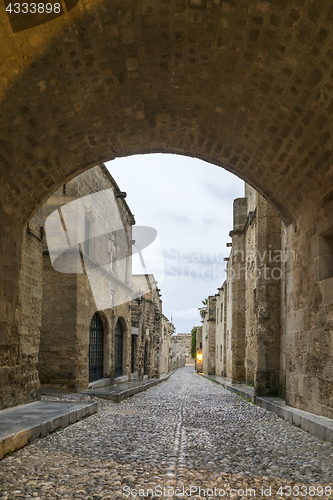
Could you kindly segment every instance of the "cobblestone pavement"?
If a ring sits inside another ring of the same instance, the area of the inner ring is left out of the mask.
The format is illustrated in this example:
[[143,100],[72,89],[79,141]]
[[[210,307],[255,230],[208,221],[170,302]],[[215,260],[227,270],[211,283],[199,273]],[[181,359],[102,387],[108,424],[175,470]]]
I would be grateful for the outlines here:
[[265,410],[245,401],[214,383],[194,373],[193,367],[186,367],[178,370],[165,382],[118,404],[100,399],[98,413],[67,428],[56,432],[8,456],[0,462],[0,500],[13,499],[85,499],[96,500],[136,498],[223,498],[246,499],[250,498],[313,499],[333,498],[332,471],[333,447],[328,443],[324,443]]

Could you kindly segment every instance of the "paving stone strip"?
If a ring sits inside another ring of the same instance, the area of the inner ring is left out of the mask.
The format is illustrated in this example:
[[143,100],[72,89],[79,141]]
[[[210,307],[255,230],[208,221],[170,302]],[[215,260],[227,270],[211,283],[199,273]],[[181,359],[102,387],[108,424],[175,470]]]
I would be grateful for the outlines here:
[[332,444],[323,442],[262,408],[245,401],[214,383],[197,375],[190,366],[178,370],[165,382],[118,404],[100,399],[98,413],[50,435],[8,456],[0,462],[0,500],[29,499],[70,499],[101,500],[134,498],[173,499],[225,498],[242,499],[254,498],[265,499],[333,499],[332,477],[333,449]]

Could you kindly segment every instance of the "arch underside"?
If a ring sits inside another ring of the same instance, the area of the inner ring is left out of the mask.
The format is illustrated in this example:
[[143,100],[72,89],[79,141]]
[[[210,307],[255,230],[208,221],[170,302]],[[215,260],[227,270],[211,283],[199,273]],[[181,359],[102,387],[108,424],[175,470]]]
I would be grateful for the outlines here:
[[247,181],[270,201],[286,221],[291,221],[304,204],[315,201],[332,187],[332,159],[333,17],[333,7],[330,1],[282,0],[263,1],[177,0],[80,0],[70,11],[44,24],[13,33],[4,5],[0,6],[1,31],[0,46],[0,196],[3,212],[25,222],[60,185],[96,163],[139,153],[164,152],[193,156],[227,169]]

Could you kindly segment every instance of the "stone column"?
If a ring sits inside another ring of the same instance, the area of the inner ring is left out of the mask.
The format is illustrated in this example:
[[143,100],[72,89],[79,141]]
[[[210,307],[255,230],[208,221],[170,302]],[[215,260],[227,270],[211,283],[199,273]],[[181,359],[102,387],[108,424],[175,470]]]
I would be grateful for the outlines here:
[[239,198],[234,200],[233,213],[233,229],[230,233],[232,240],[232,244],[231,261],[228,267],[228,281],[231,287],[232,315],[231,340],[232,360],[232,380],[239,383],[244,381],[245,377],[245,270],[245,233],[244,231],[247,218],[247,198]]
[[207,313],[208,335],[208,347],[207,351],[208,359],[208,374],[215,374],[216,366],[216,296],[209,296],[207,306]]
[[0,329],[0,409],[10,407],[36,400],[40,398],[40,386],[37,369],[39,342],[39,334],[41,311],[41,236],[39,224],[32,224],[28,233],[26,226],[22,230],[22,225],[12,220],[5,214],[1,214],[2,229],[0,235],[0,242],[1,248],[0,259],[2,271],[0,277],[1,286],[0,291],[0,306],[1,310]]
[[257,248],[259,252],[256,261],[258,278],[257,283],[257,300],[256,309],[257,313],[256,344],[256,364],[254,374],[254,387],[256,396],[264,396],[277,395],[279,390],[280,366],[280,344],[281,332],[280,321],[281,299],[281,279],[282,275],[281,268],[281,220],[273,208],[260,196],[258,202],[257,216],[258,220],[258,237]]

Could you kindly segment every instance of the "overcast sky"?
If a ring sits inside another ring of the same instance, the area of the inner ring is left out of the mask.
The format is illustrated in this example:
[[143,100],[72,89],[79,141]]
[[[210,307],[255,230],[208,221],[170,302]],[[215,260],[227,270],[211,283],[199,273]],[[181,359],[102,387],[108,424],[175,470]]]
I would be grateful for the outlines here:
[[149,226],[157,230],[159,241],[162,248],[165,273],[165,277],[158,285],[161,290],[164,314],[173,321],[177,333],[189,333],[193,327],[201,324],[198,309],[207,295],[214,295],[225,279],[225,263],[222,258],[229,256],[229,249],[225,244],[230,241],[229,232],[232,228],[232,213],[233,199],[244,196],[244,182],[223,169],[196,159],[182,156],[166,154],[134,155],[133,156],[114,160],[105,164],[122,191],[128,192],[126,200],[134,216],[138,226]]

